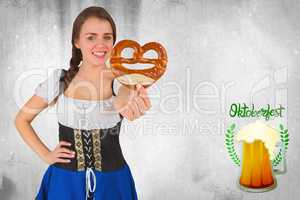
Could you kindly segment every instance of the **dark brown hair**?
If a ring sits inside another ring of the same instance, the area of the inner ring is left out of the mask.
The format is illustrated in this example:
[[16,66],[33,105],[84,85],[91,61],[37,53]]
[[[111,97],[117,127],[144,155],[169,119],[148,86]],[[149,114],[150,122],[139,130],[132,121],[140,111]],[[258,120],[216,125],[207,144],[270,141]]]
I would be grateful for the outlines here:
[[82,54],[80,49],[76,48],[75,43],[75,42],[79,37],[82,26],[87,19],[91,17],[95,17],[102,20],[107,20],[110,24],[112,28],[113,32],[113,43],[115,43],[116,39],[116,27],[114,22],[110,14],[104,9],[105,8],[92,6],[85,9],[78,15],[73,23],[72,36],[72,56],[70,60],[70,68],[67,70],[65,70],[61,80],[64,84],[64,88],[63,91],[65,91],[68,87],[70,83],[77,73],[79,69],[78,65],[79,65],[82,59]]

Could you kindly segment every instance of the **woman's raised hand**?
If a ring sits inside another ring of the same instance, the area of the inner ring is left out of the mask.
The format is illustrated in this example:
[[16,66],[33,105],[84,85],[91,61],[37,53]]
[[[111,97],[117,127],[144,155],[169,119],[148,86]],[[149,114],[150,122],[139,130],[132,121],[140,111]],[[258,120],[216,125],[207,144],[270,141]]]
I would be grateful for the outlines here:
[[136,119],[145,114],[146,111],[150,109],[151,105],[147,92],[147,91],[142,85],[138,84],[134,89],[130,89],[124,86],[121,86],[118,94],[114,101],[114,106],[117,111],[124,117],[129,120],[132,121]]
[[71,143],[66,142],[61,140],[54,150],[49,152],[44,158],[44,159],[47,163],[51,165],[51,164],[58,163],[67,163],[71,162],[70,158],[74,158],[75,156],[75,152],[68,149],[62,146],[71,146]]

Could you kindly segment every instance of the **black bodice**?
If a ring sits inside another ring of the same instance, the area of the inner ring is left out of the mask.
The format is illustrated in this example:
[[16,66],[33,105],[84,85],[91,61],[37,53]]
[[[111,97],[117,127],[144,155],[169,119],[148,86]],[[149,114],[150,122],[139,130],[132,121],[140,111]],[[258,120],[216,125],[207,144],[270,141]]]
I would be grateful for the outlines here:
[[119,136],[121,124],[122,120],[113,127],[106,129],[96,129],[88,130],[76,129],[69,127],[63,125],[59,123],[59,141],[65,141],[73,144],[67,148],[75,152],[75,156],[70,163],[54,163],[55,166],[63,168],[74,171],[82,171],[88,168],[92,168],[99,171],[110,171],[119,169],[123,167],[126,162],[123,156],[119,141]]

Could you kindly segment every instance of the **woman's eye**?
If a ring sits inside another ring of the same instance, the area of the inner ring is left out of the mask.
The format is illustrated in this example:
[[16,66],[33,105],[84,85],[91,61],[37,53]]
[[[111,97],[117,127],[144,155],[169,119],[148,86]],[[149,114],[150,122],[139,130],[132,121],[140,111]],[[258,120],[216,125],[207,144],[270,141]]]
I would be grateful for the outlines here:
[[113,38],[110,36],[105,36],[104,39],[107,40],[111,40]]
[[95,36],[90,36],[89,35],[88,40],[94,40],[95,38]]

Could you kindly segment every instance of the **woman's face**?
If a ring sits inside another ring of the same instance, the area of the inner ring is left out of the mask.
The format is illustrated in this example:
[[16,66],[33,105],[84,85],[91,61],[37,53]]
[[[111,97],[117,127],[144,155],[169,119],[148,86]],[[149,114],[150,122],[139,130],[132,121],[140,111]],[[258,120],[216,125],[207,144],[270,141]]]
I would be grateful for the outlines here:
[[75,40],[75,46],[80,49],[82,53],[83,62],[84,66],[85,64],[93,66],[104,66],[105,61],[107,60],[113,47],[113,32],[110,23],[106,20],[99,19],[95,17],[92,17],[87,19],[84,23],[81,28],[79,39]]

